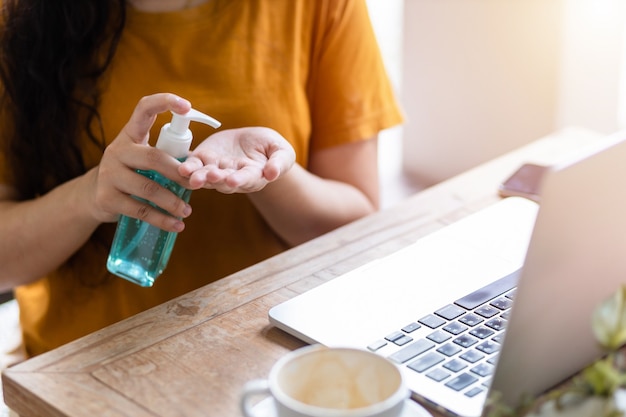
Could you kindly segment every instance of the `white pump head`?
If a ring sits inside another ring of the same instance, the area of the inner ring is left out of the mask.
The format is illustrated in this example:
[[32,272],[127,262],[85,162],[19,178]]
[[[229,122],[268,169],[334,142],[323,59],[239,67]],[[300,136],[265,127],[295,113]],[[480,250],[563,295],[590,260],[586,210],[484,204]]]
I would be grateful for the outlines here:
[[156,144],[157,148],[163,150],[178,159],[186,157],[190,148],[192,139],[192,133],[189,128],[190,121],[194,121],[206,124],[215,128],[219,128],[222,124],[215,119],[192,108],[189,112],[182,114],[172,113],[172,121],[163,126]]

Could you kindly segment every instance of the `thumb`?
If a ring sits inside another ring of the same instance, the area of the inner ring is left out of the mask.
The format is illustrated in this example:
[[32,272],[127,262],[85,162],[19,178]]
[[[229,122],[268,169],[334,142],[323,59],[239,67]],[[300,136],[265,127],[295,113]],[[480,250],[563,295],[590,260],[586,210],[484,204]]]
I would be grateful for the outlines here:
[[295,161],[295,154],[291,148],[287,149],[282,149],[272,153],[263,170],[263,175],[266,180],[270,182],[276,180],[284,173],[290,170]]

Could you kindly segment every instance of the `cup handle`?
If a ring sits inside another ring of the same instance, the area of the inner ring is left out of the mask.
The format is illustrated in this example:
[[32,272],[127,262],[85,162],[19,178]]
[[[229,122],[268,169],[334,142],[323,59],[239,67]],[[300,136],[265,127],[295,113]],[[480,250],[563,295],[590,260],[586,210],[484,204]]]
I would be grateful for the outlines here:
[[260,379],[256,380],[252,380],[248,382],[244,385],[240,399],[240,407],[242,414],[246,417],[256,417],[251,402],[252,396],[267,396],[271,395],[270,393],[269,384],[268,380]]

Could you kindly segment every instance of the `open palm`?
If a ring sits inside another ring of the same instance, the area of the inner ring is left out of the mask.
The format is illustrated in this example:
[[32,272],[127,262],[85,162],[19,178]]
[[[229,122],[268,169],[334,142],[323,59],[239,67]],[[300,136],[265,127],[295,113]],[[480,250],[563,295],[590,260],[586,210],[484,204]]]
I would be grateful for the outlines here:
[[249,127],[220,131],[210,136],[197,146],[179,169],[180,174],[189,178],[189,182],[192,189],[204,188],[215,189],[224,193],[246,193],[258,191],[288,171],[295,161],[295,151],[288,141],[275,131],[264,127]]

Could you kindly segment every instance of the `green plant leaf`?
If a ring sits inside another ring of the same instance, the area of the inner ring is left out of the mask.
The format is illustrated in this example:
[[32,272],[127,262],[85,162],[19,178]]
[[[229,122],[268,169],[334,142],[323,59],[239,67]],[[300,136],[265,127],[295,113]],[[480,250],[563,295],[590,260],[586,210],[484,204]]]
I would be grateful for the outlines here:
[[626,286],[622,286],[619,290],[614,293],[610,298],[598,305],[594,311],[592,319],[592,326],[594,334],[601,346],[610,351],[616,351],[626,343]]

